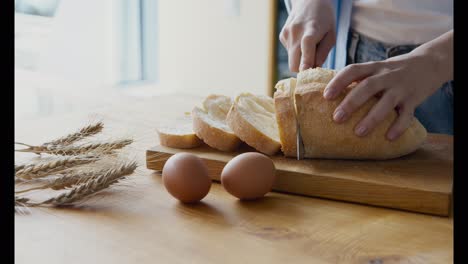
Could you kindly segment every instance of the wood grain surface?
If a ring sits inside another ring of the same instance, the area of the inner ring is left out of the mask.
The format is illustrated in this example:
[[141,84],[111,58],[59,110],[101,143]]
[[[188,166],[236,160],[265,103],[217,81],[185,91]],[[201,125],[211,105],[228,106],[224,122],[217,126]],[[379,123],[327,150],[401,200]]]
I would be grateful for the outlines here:
[[[365,161],[310,159],[298,160],[284,157],[280,154],[271,157],[277,170],[277,179],[273,187],[276,191],[348,201],[445,216],[449,215],[452,192],[453,176],[453,138],[447,135],[430,134],[426,143],[416,152],[401,158],[385,161]],[[147,168],[161,171],[167,159],[177,152],[189,152],[201,157],[209,167],[211,179],[219,180],[221,172],[227,162],[240,153],[254,150],[247,147],[235,153],[223,153],[207,146],[191,149],[178,149],[170,148],[159,145],[148,150],[146,160]]]
[[[155,127],[162,122],[173,119],[191,110],[194,105],[200,103],[202,98],[191,96],[176,95],[143,99],[129,98],[115,98],[113,104],[95,109],[84,108],[74,113],[56,115],[39,119],[15,122],[15,141],[38,144],[70,132],[92,120],[102,120],[105,125],[103,136],[117,138],[129,135],[136,140],[127,151],[140,162],[140,167],[128,180],[78,207],[54,209],[31,209],[29,214],[15,214],[15,263],[201,263],[357,263],[453,263],[453,216],[442,217],[330,200],[277,193],[270,193],[263,199],[253,202],[241,202],[227,193],[219,184],[214,183],[209,194],[197,205],[185,205],[178,202],[165,191],[159,174],[145,168],[145,151],[158,143]],[[17,153],[16,162],[37,158],[33,155]],[[50,193],[37,192],[33,194],[37,199],[46,198]]]

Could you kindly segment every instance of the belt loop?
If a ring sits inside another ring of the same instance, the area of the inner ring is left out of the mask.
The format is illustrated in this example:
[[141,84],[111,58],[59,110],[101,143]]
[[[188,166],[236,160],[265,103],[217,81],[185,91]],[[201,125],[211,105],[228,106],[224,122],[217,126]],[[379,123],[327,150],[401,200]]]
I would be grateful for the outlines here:
[[349,46],[348,44],[348,49],[347,64],[351,64],[356,63],[355,57],[357,52],[357,47],[360,39],[360,35],[356,32],[354,30],[350,30],[350,34],[351,36],[349,42],[350,40]]
[[396,56],[402,55],[410,52],[415,49],[419,45],[400,45],[396,46],[393,46],[386,48],[386,57],[389,58]]

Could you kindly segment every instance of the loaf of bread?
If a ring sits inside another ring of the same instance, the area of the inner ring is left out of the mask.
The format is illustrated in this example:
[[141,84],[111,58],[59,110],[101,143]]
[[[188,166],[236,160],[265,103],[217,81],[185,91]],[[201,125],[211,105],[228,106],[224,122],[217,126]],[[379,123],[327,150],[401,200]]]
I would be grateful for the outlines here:
[[193,129],[197,136],[201,139],[208,145],[216,149],[223,151],[233,151],[237,149],[241,142],[234,132],[226,123],[226,116],[232,104],[232,98],[222,95],[209,95],[203,102],[203,109],[199,107],[194,107],[192,111],[193,121]]
[[263,95],[255,95],[248,93],[242,93],[236,97],[226,119],[228,125],[240,139],[260,152],[265,154],[272,155],[278,152],[281,146],[275,112],[275,108],[273,98]]
[[391,111],[385,119],[369,134],[363,137],[356,136],[354,132],[355,127],[379,100],[373,97],[351,115],[349,119],[343,123],[336,123],[333,119],[333,114],[336,108],[357,83],[353,83],[334,100],[327,100],[323,98],[323,92],[326,86],[338,73],[334,70],[319,68],[313,68],[298,73],[297,78],[290,78],[279,81],[275,86],[276,90],[273,98],[263,95],[256,95],[249,93],[242,93],[237,96],[234,101],[229,97],[221,95],[210,95],[203,102],[203,108],[195,107],[192,112],[192,127],[182,125],[175,128],[158,128],[161,144],[172,147],[181,148],[189,148],[199,146],[202,140],[209,146],[222,151],[235,151],[239,145],[243,141],[258,151],[268,155],[274,155],[281,149],[286,157],[297,157],[297,130],[299,128],[304,147],[303,152],[305,158],[350,159],[365,159],[382,160],[400,157],[413,152],[420,147],[427,137],[427,131],[415,117],[409,127],[397,140],[389,141],[386,137],[386,133],[398,116],[397,111]]
[[[323,92],[328,82],[332,79],[336,72],[319,68],[314,68],[298,74],[297,85],[294,90],[294,101],[301,134],[304,145],[305,158],[353,159],[372,159],[379,160],[395,158],[408,154],[419,148],[426,138],[428,132],[415,117],[409,128],[395,141],[389,141],[386,137],[387,131],[397,117],[397,112],[393,111],[368,135],[364,137],[359,137],[354,133],[354,129],[357,124],[377,102],[377,98],[372,98],[355,112],[350,119],[340,124],[333,121],[333,112],[346,95],[355,85],[348,87],[337,99],[330,101],[323,98]],[[286,135],[295,135],[295,127],[289,123],[285,124],[280,123],[291,118],[288,113],[292,110],[284,110],[293,107],[284,100],[280,100],[285,94],[279,91],[275,96],[277,115],[283,115],[278,118],[278,126],[290,130],[281,134]],[[280,138],[283,150],[293,149],[296,143],[291,141],[291,137],[285,136]],[[288,150],[288,156],[295,156],[294,152]]]

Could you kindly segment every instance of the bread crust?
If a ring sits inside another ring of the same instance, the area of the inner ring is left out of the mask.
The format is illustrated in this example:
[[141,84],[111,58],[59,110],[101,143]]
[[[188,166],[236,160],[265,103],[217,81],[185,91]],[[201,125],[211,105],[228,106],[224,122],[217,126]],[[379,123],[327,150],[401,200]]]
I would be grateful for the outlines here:
[[269,155],[274,155],[280,150],[281,146],[280,142],[274,140],[260,131],[252,124],[242,116],[242,113],[238,110],[237,97],[227,115],[226,121],[228,125],[240,139],[246,143],[260,152]]
[[167,147],[183,149],[194,148],[199,146],[203,143],[202,142],[195,134],[196,133],[190,134],[174,134],[166,133],[162,131],[157,129],[160,144]]
[[196,135],[201,139],[208,145],[213,148],[223,151],[229,152],[233,151],[237,149],[241,142],[239,138],[234,134],[219,128],[211,125],[203,120],[202,116],[205,111],[198,107],[194,107],[192,111],[193,123],[193,129]]
[[336,76],[337,72],[338,71],[324,68],[317,67],[315,68],[310,68],[306,70],[299,72],[297,76],[297,85],[300,85],[312,82],[327,83],[328,83]]
[[355,159],[361,159],[382,160],[395,158],[403,156],[413,152],[418,149],[425,140],[427,136],[427,131],[415,117],[410,126],[399,138],[394,141],[389,141],[386,137],[386,133],[389,128],[397,118],[397,112],[393,111],[369,134],[363,137],[355,136],[354,129],[358,123],[370,110],[379,101],[373,97],[357,110],[348,120],[343,123],[339,124],[333,121],[333,112],[346,95],[352,88],[345,90],[337,99],[330,101],[323,98],[323,94],[326,84],[322,83],[313,82],[297,86],[295,92],[296,104],[302,137],[305,148],[305,158]]

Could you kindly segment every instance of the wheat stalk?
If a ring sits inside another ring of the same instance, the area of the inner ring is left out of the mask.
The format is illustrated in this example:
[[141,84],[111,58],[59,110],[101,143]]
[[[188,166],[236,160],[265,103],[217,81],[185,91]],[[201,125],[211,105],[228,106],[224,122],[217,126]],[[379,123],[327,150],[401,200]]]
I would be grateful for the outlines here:
[[26,165],[21,169],[15,172],[15,177],[17,178],[29,180],[31,179],[44,177],[49,175],[55,173],[65,170],[78,165],[81,165],[93,162],[97,160],[97,158],[91,157],[85,157],[73,156],[71,157],[66,157],[58,159],[53,160],[49,162],[38,164],[32,164]]
[[99,176],[104,174],[113,168],[109,169],[105,169],[92,171],[72,171],[66,172],[57,177],[53,179],[47,179],[45,184],[39,186],[26,189],[18,191],[15,191],[15,193],[22,193],[34,190],[47,189],[49,188],[55,190],[60,190],[68,188],[81,183],[90,179],[95,178]]
[[37,206],[50,205],[57,206],[66,205],[70,205],[85,198],[87,198],[105,189],[122,179],[126,176],[134,172],[137,166],[136,162],[132,162],[128,164],[123,164],[116,168],[110,169],[104,174],[95,178],[89,179],[83,183],[71,189],[67,192],[39,203],[28,205]]
[[16,172],[22,169],[27,165],[24,164],[20,165],[16,165],[15,163],[15,172]]
[[20,152],[27,152],[39,154],[45,153],[48,154],[65,156],[70,155],[70,156],[87,154],[89,153],[106,154],[110,153],[115,150],[120,149],[132,143],[134,141],[130,139],[126,139],[122,140],[118,140],[113,142],[86,144],[79,146],[68,146],[52,145],[32,146],[22,143],[15,143],[28,146],[28,149],[14,150]]
[[77,132],[68,135],[58,139],[48,142],[44,143],[43,146],[52,145],[69,145],[86,137],[88,137],[97,134],[102,131],[103,127],[103,123],[102,122],[98,122],[98,123],[87,126],[82,128]]
[[24,208],[30,205],[29,203],[29,199],[27,198],[15,196],[15,212],[22,213],[23,213]]
[[30,200],[27,198],[15,196],[15,206],[27,203]]

